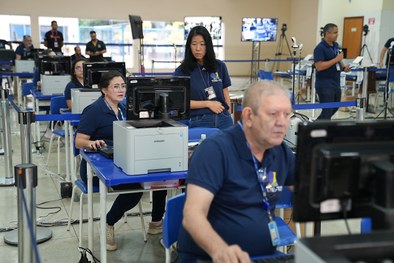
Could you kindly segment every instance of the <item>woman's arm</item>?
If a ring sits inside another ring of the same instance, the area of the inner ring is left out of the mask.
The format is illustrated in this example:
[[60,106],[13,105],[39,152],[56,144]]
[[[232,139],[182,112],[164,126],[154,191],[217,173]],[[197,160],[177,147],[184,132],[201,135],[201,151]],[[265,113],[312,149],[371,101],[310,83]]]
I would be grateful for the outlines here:
[[90,135],[83,134],[81,133],[77,133],[76,135],[75,142],[76,148],[80,149],[78,148],[88,147],[94,150],[97,150],[102,147],[106,145],[105,141],[103,140],[96,140],[94,141],[90,140]]

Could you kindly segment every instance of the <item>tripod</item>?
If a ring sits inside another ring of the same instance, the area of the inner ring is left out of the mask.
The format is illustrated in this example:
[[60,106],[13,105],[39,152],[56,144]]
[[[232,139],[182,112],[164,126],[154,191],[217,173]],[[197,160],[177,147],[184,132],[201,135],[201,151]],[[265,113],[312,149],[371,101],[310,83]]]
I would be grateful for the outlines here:
[[363,41],[364,43],[360,50],[360,56],[363,56],[364,54],[364,50],[366,50],[369,58],[372,64],[373,61],[368,47],[366,43],[366,37],[369,31],[368,28],[366,32],[364,27],[364,41]]
[[[394,115],[394,114],[392,110],[388,108],[388,101],[390,93],[390,60],[391,62],[392,51],[393,47],[391,46],[388,51],[388,62],[386,72],[386,84],[384,92],[384,107],[382,110],[376,117],[377,119],[383,112],[384,114],[384,119],[388,118],[387,117],[387,112],[389,112],[393,117]],[[391,73],[392,74],[394,74],[394,73]]]
[[[278,60],[283,55],[288,55],[292,57],[293,57],[291,52],[290,48],[285,32],[287,29],[287,25],[285,24],[283,24],[281,30],[282,33],[281,33],[278,44],[276,49],[275,56],[275,60],[272,67],[271,71],[273,71],[275,68],[275,64],[276,66],[276,71],[280,70],[279,69],[279,61],[275,61]],[[285,41],[287,48],[288,52],[287,54],[283,54],[282,52],[283,46],[283,42]]]

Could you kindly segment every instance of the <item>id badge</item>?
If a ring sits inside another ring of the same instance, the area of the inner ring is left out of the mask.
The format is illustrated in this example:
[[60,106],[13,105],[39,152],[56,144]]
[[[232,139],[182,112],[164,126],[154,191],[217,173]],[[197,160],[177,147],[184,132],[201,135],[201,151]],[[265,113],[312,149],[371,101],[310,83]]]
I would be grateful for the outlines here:
[[270,221],[268,224],[269,231],[271,239],[272,245],[274,246],[278,246],[279,242],[280,242],[280,238],[276,222],[274,221]]
[[214,89],[211,85],[209,88],[208,86],[205,90],[208,100],[212,100],[216,98],[216,94]]
[[58,42],[56,41],[54,41],[54,47],[57,48],[58,46]]
[[336,67],[337,71],[341,71],[340,64],[338,63],[337,62]]

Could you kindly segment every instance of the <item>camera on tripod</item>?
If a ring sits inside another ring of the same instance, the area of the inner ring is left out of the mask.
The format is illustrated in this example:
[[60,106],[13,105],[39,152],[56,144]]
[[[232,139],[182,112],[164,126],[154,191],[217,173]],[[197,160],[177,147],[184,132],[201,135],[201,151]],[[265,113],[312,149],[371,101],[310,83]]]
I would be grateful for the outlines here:
[[322,39],[324,36],[324,27],[320,27],[320,35]]
[[285,24],[282,24],[282,28],[281,29],[283,35],[287,29],[287,24],[283,23]]
[[366,36],[368,34],[369,30],[369,27],[366,23],[363,27],[364,36]]

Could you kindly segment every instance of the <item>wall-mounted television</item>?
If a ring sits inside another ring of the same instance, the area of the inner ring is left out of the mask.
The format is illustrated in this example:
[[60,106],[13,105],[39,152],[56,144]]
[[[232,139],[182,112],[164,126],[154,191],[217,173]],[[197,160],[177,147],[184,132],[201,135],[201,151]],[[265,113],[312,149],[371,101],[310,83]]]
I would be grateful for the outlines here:
[[241,41],[263,42],[276,41],[277,37],[278,25],[278,18],[243,18],[242,21],[241,37]]
[[185,36],[185,40],[186,40],[189,33],[192,28],[196,26],[204,26],[210,33],[213,40],[221,40],[222,38],[222,28],[221,17],[219,16],[198,16],[196,17],[185,17],[184,22]]

